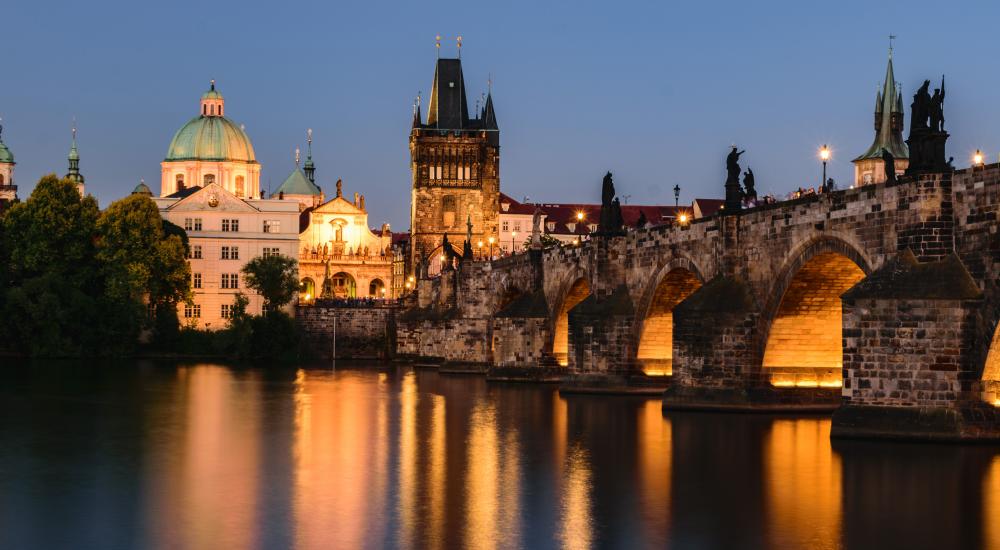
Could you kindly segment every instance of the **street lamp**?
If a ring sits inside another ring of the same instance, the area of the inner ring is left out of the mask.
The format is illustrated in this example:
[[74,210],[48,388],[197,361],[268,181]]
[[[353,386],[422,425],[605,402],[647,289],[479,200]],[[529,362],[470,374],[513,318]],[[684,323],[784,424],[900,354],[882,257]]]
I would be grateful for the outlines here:
[[984,163],[984,158],[981,150],[977,149],[973,157],[973,164],[976,166],[982,167]]
[[688,220],[688,216],[686,213],[682,213],[678,216],[678,220],[681,225],[687,224]]
[[479,240],[477,245],[478,247],[478,255],[481,260],[482,258],[482,250],[483,244],[484,244],[482,240]]
[[515,240],[517,235],[517,231],[513,231],[512,234],[512,245],[511,254],[513,255],[516,251]]
[[578,222],[582,222],[584,218],[584,212],[582,211],[578,211],[576,214],[576,218]]
[[679,207],[679,198],[680,190],[679,184],[676,184],[673,190],[675,198],[675,208]]
[[820,188],[825,190],[827,180],[826,175],[826,171],[827,163],[830,158],[830,150],[826,144],[824,144],[819,151],[819,155],[822,161],[823,168],[822,175],[821,187]]
[[489,248],[490,258],[492,261],[493,255],[493,251],[494,239],[493,235],[488,238]]

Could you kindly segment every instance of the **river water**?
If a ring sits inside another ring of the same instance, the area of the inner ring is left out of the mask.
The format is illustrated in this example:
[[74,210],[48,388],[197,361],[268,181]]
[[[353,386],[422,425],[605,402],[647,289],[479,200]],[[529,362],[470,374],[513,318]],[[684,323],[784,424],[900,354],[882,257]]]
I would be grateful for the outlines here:
[[0,549],[220,548],[589,548],[957,548],[1000,547],[1000,447],[829,441],[829,417],[686,413],[662,413],[658,399],[561,395],[551,386],[489,384],[481,377],[452,376],[386,365],[259,369],[206,364],[7,365],[0,372]]

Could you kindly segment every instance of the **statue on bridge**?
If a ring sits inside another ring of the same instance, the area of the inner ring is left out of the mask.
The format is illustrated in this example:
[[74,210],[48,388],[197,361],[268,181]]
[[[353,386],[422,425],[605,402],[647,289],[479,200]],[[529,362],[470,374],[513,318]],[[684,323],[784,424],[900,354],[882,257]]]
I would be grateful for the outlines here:
[[744,174],[744,178],[743,183],[744,191],[743,193],[745,201],[756,203],[758,196],[755,186],[755,179],[752,170],[748,166],[748,170]]
[[607,172],[602,183],[602,202],[600,214],[600,234],[607,236],[618,235],[622,233],[623,219],[620,202],[616,195],[611,172]]
[[882,157],[884,166],[885,178],[886,183],[892,184],[896,182],[895,163],[894,155],[883,147],[882,152]]
[[944,76],[942,76],[941,87],[934,90],[933,97],[928,91],[931,82],[927,79],[915,94],[911,107],[911,123],[909,136],[906,141],[909,147],[909,163],[906,173],[912,175],[929,172],[943,172],[954,170],[946,160],[945,143],[949,136],[943,127],[944,122],[943,105],[945,95],[944,84]]
[[738,151],[737,147],[733,145],[726,159],[727,177],[725,185],[726,192],[725,205],[725,212],[728,213],[738,212],[742,207],[743,191],[739,181],[741,170],[739,163],[739,158],[745,151]]

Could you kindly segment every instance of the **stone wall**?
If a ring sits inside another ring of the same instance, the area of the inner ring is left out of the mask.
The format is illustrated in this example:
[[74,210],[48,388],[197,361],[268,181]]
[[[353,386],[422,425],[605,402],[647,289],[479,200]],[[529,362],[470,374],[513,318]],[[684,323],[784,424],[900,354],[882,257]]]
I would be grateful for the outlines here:
[[323,306],[298,306],[296,310],[296,321],[302,332],[305,345],[310,352],[320,357],[331,357],[334,349],[334,334],[336,331],[336,358],[388,358],[394,355],[396,346],[395,321],[397,309],[393,307],[345,307]]

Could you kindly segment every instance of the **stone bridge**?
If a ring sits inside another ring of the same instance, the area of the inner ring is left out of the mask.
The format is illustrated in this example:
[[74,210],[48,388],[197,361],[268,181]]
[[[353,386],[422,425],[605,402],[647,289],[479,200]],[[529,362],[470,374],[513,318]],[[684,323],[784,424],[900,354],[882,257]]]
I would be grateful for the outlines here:
[[900,178],[896,183],[864,186],[700,219],[686,225],[662,226],[614,237],[597,237],[577,247],[553,247],[491,262],[465,262],[433,279],[422,279],[398,325],[398,353],[441,362],[454,368],[485,371],[493,379],[559,380],[566,390],[663,391],[665,408],[836,409],[834,435],[952,439],[1000,437],[1000,352],[992,352],[1000,311],[997,281],[1000,268],[1000,164],[957,171]]

